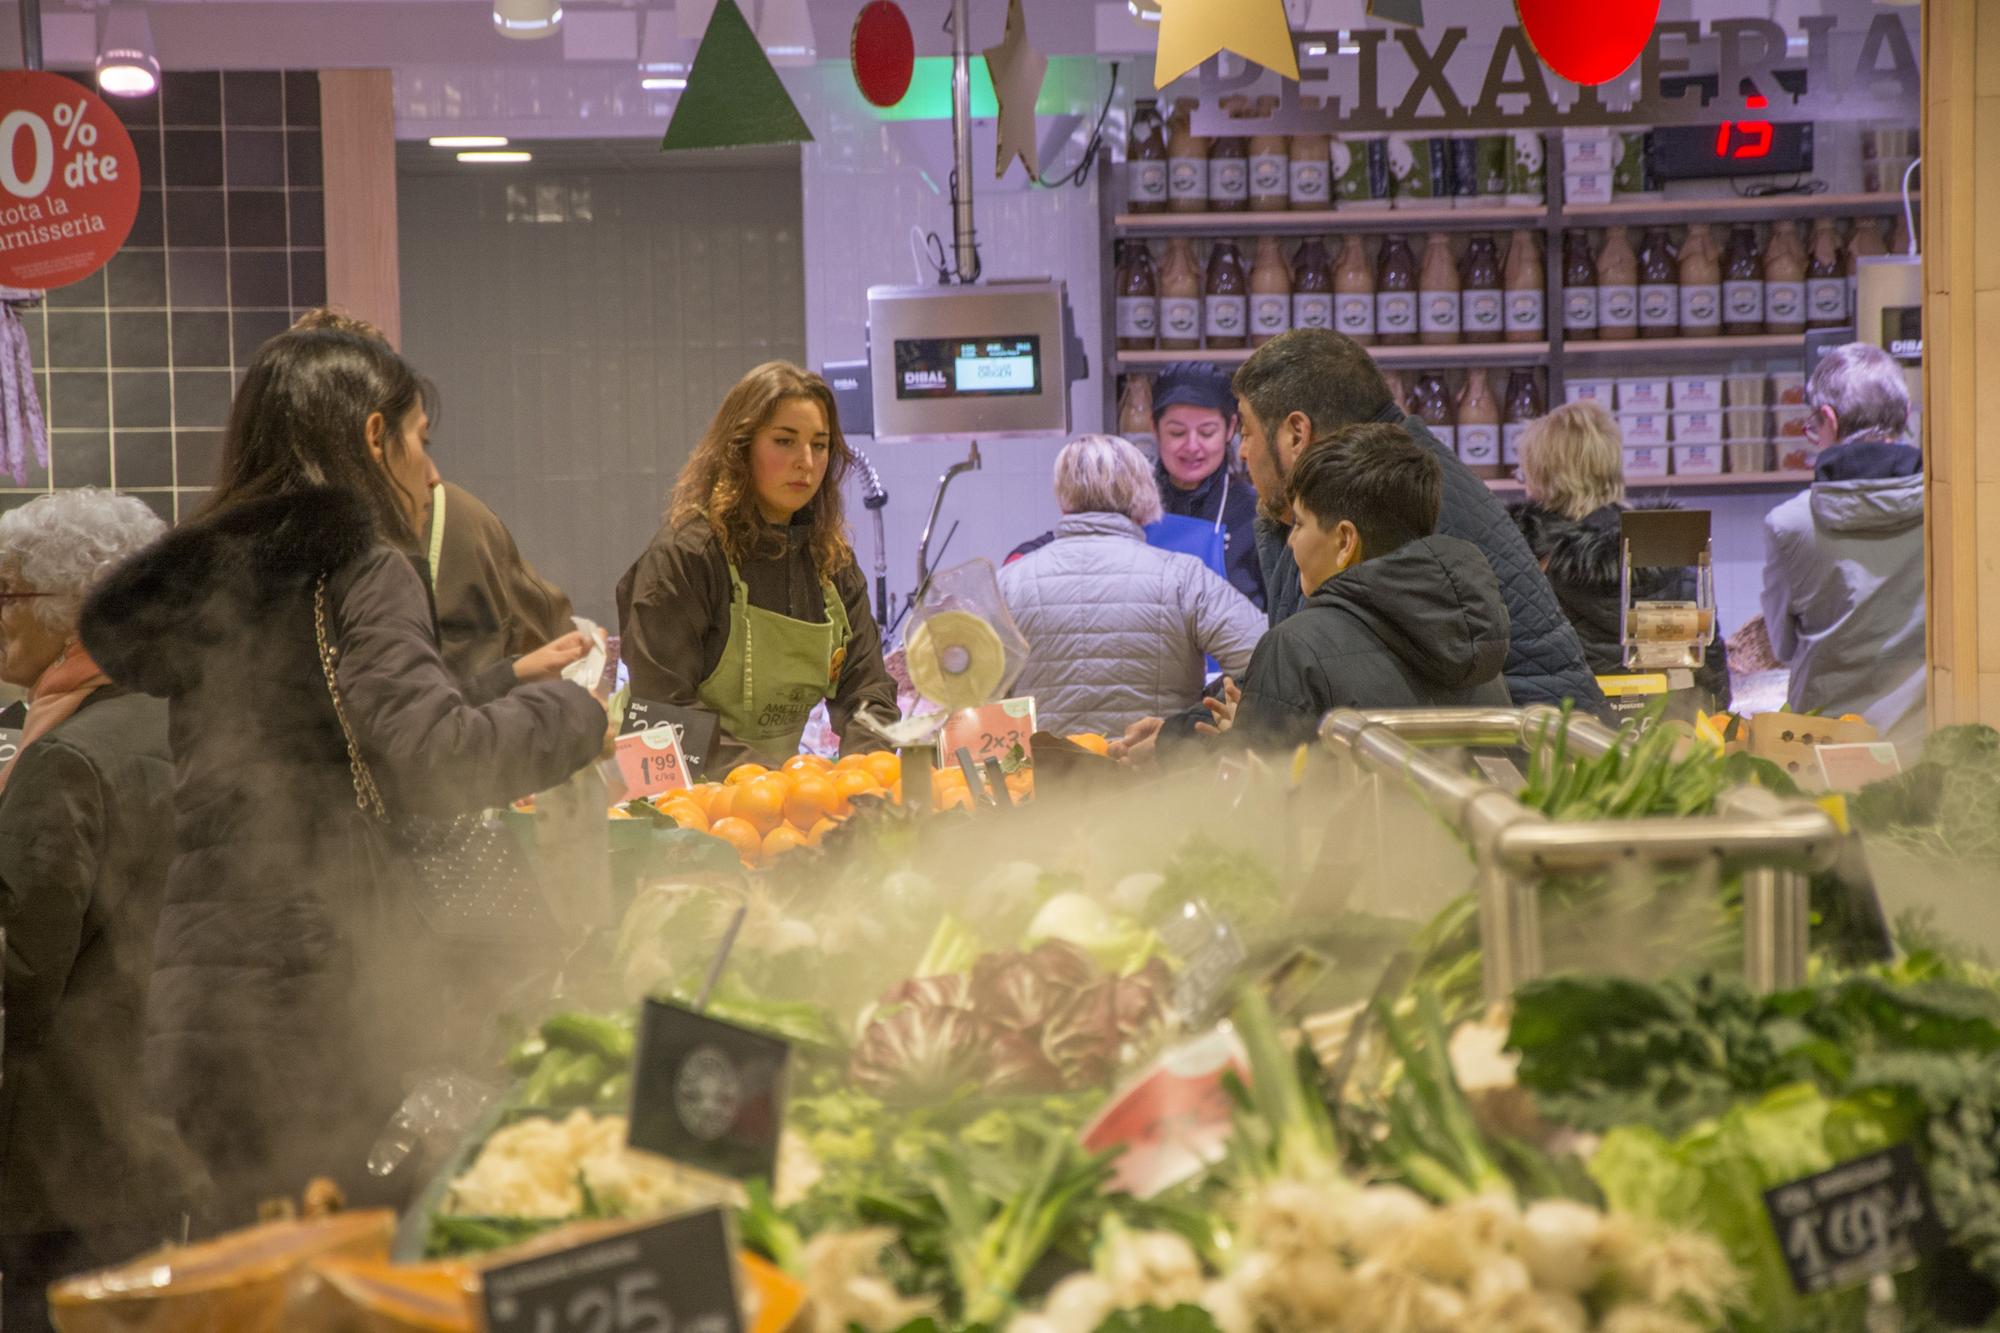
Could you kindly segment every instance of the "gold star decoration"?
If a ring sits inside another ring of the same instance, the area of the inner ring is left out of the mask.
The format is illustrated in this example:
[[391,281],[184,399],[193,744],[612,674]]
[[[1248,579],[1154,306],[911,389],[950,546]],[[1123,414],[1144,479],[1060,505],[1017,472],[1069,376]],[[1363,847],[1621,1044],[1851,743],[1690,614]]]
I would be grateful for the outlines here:
[[1156,89],[1162,89],[1209,58],[1227,50],[1296,82],[1299,78],[1296,50],[1283,0],[1160,0],[1161,15],[1155,74]]
[[1048,58],[1029,47],[1022,0],[1010,0],[1005,33],[1002,43],[983,52],[994,88],[998,112],[996,179],[1002,177],[1017,156],[1033,179],[1040,177],[1035,118],[1035,107],[1048,65]]

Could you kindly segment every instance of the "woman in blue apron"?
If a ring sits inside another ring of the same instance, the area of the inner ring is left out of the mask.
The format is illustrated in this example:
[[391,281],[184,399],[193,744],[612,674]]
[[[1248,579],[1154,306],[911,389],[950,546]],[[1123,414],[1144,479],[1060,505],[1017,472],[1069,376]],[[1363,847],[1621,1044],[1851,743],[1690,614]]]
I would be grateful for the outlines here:
[[1267,602],[1253,537],[1258,495],[1238,464],[1234,444],[1237,427],[1236,403],[1228,373],[1207,362],[1170,364],[1161,374],[1154,388],[1154,419],[1159,458],[1155,470],[1164,516],[1146,530],[1150,545],[1197,556],[1262,609]]

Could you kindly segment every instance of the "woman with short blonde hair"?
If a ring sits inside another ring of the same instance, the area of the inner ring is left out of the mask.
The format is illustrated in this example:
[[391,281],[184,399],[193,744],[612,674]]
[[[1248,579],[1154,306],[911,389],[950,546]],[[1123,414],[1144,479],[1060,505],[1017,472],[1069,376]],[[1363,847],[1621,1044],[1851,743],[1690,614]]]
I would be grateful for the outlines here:
[[1620,504],[1625,495],[1622,434],[1614,417],[1600,402],[1585,399],[1562,406],[1530,424],[1520,440],[1520,470],[1529,501],[1573,521],[1580,521],[1603,507]]
[[1001,591],[1029,647],[1029,661],[1012,692],[1036,698],[1039,730],[1119,736],[1138,719],[1175,715],[1197,704],[1204,684],[1204,657],[1213,657],[1227,673],[1241,674],[1266,626],[1266,619],[1243,594],[1196,557],[1149,546],[1143,529],[1163,512],[1150,463],[1137,447],[1118,436],[1084,435],[1064,446],[1055,464],[1055,493],[1064,514],[1050,542],[1000,571]]

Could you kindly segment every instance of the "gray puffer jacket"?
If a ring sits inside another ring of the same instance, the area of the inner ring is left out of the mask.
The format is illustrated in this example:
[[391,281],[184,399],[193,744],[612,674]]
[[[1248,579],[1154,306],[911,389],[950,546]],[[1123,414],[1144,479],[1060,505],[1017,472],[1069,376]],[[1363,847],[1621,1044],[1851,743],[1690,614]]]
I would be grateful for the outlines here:
[[1792,670],[1788,706],[1795,711],[1858,712],[1886,738],[1904,744],[1920,737],[1924,723],[1926,651],[1922,475],[1822,482],[1775,507],[1765,518],[1766,557],[1762,605],[1773,650]]
[[1030,659],[1013,692],[1036,698],[1039,728],[1060,733],[1087,732],[1116,736],[1141,718],[1170,715],[1197,704],[1204,682],[1204,656],[1213,656],[1227,673],[1241,675],[1266,627],[1265,617],[1245,596],[1194,557],[1147,546],[1142,529],[1122,514],[1088,513],[1065,516],[1056,528],[1056,540],[1000,571],[1001,592],[1030,647]]

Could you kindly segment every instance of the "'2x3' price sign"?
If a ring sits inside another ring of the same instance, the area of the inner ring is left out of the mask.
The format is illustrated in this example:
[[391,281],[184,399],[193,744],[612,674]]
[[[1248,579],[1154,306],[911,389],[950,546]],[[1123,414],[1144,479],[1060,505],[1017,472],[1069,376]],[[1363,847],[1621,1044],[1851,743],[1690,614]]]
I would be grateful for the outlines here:
[[1921,1168],[1906,1142],[1764,1192],[1765,1203],[1797,1292],[1807,1294],[1855,1286],[1877,1275],[1904,1271],[1947,1243],[1948,1237],[1936,1213]]
[[722,1209],[711,1208],[487,1271],[483,1280],[482,1314],[486,1333],[743,1333],[730,1228]]

